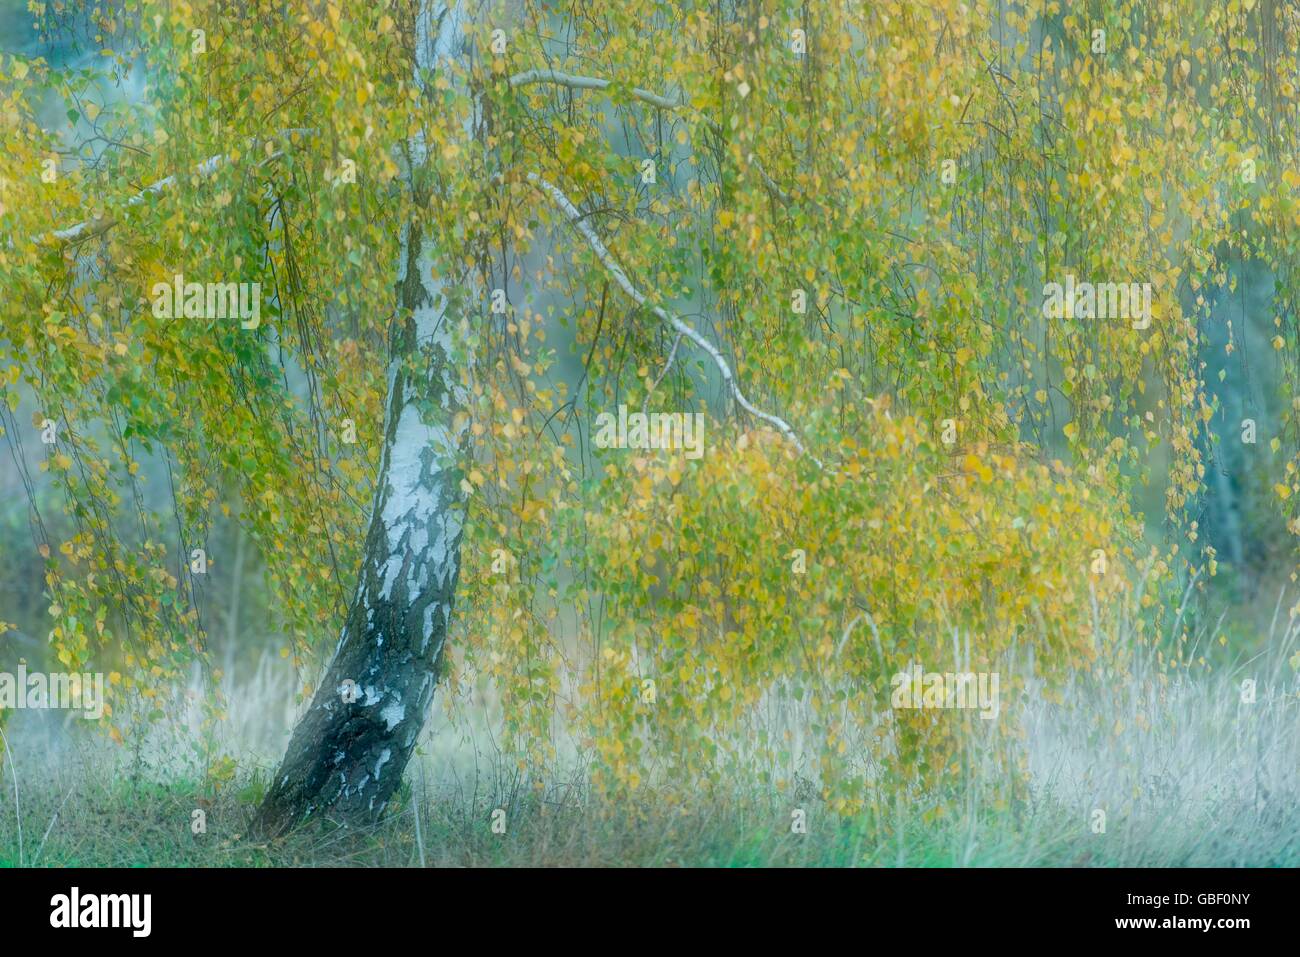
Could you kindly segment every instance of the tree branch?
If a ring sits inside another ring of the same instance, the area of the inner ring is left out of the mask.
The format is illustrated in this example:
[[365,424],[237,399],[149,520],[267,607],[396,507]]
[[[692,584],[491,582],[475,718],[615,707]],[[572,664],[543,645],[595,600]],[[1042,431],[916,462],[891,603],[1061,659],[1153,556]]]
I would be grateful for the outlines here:
[[808,451],[789,424],[779,416],[759,410],[746,397],[740,388],[730,366],[719,350],[695,329],[662,307],[648,302],[647,297],[634,285],[591,226],[562,190],[537,174],[530,171],[527,175],[527,180],[548,196],[555,205],[581,234],[613,279],[636,304],[649,310],[670,327],[691,341],[709,355],[738,405],[755,417],[772,425],[802,454],[808,455],[819,467],[824,468],[823,463]]
[[[57,243],[65,245],[93,238],[106,232],[118,223],[117,219],[111,216],[86,220],[67,228],[53,231],[47,235]],[[126,206],[133,206],[141,204],[151,195],[163,192],[175,184],[176,177],[174,173],[146,187],[128,199]],[[209,175],[228,158],[222,153],[208,158],[195,169],[194,173],[201,176]]]
[[[72,226],[35,237],[37,241],[47,237],[61,246],[91,239],[106,232],[120,222],[116,217],[107,216],[83,221]],[[175,185],[177,175],[173,174],[145,187],[126,201],[127,207],[139,205],[152,195],[164,192]],[[206,159],[193,170],[191,175],[208,176],[229,159],[228,154],[217,154]],[[276,134],[281,137],[295,135],[313,135],[316,131],[312,129],[285,129]],[[283,151],[276,150],[257,164],[260,168],[284,156]],[[254,138],[248,142],[254,145],[258,140]]]
[[[613,82],[605,78],[570,74],[550,69],[525,70],[506,79],[511,89],[543,83],[547,83],[573,89],[606,90]],[[640,88],[634,88],[629,91],[633,98],[662,109],[673,110],[686,109],[696,113],[714,134],[721,137],[723,132],[720,125],[701,111],[691,106],[680,97],[674,98],[662,95]],[[758,161],[754,159],[754,165],[765,183],[785,205],[792,203],[792,197],[777,184]]]
[[[514,88],[541,83],[548,83],[574,89],[604,90],[613,84],[606,78],[575,75],[549,69],[528,70],[507,78],[508,85]],[[639,88],[635,88],[630,91],[632,97],[659,108],[673,110],[689,106],[680,99],[664,96]]]
[[643,406],[643,413],[648,412],[648,404],[651,396],[669,372],[675,360],[681,342],[684,336],[682,332],[678,332],[674,340],[666,361],[663,367],[647,391]]

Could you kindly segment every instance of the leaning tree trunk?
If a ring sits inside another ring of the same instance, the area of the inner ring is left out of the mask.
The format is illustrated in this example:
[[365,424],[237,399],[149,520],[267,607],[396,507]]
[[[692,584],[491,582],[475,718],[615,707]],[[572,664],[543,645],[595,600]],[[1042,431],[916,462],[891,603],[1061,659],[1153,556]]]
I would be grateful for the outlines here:
[[[437,680],[458,580],[460,543],[465,511],[459,460],[467,429],[459,412],[463,395],[457,361],[464,361],[463,351],[455,346],[462,323],[434,274],[438,239],[414,222],[403,228],[398,280],[398,316],[392,336],[383,454],[358,587],[334,656],[308,710],[295,729],[286,754],[259,811],[257,828],[266,835],[279,834],[312,815],[350,823],[370,821],[382,812],[397,787],[426,718]],[[461,46],[458,11],[423,0],[416,29],[417,67],[428,69],[439,56],[453,55]],[[417,183],[425,149],[413,142],[411,182]]]

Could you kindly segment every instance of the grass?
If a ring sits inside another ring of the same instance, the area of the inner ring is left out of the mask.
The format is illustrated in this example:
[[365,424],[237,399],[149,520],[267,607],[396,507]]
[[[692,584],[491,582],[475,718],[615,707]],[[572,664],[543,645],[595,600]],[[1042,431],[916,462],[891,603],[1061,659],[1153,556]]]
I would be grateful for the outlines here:
[[[164,785],[96,774],[80,782],[64,779],[65,794],[51,787],[26,794],[24,864],[42,866],[616,866],[1294,866],[1300,862],[1300,833],[1295,806],[1267,815],[1227,805],[1205,807],[1200,817],[1172,829],[1161,825],[1159,814],[1094,835],[1077,812],[1047,799],[1020,809],[926,822],[905,811],[893,820],[842,820],[807,801],[807,834],[791,834],[790,800],[752,796],[670,810],[664,807],[612,807],[540,794],[485,796],[476,801],[450,790],[411,789],[380,824],[358,831],[316,823],[270,845],[242,837],[253,806],[246,791],[230,785],[211,799],[196,782],[176,781]],[[19,863],[12,818],[0,837],[0,865]],[[199,808],[206,813],[207,833],[191,834],[192,813]],[[506,811],[504,834],[492,832],[492,811],[499,806]]]
[[[529,788],[498,774],[432,778],[440,757],[427,753],[414,760],[399,798],[383,821],[362,831],[316,822],[273,844],[257,843],[244,836],[265,779],[265,768],[242,768],[220,787],[200,775],[175,773],[89,739],[44,767],[38,747],[16,747],[0,807],[0,866],[21,862],[10,770],[17,766],[23,828],[21,863],[41,866],[876,866],[1295,866],[1300,863],[1300,807],[1293,790],[1261,802],[1250,789],[1229,789],[1186,780],[1172,787],[1170,773],[1150,775],[1126,803],[1110,803],[1106,833],[1093,833],[1090,814],[1107,782],[1094,773],[1089,798],[1070,800],[1061,768],[1074,760],[1065,747],[1037,772],[1032,798],[1018,807],[980,806],[934,818],[898,802],[887,814],[841,820],[812,797],[793,798],[756,790],[730,792],[675,808],[650,800],[638,806],[601,804],[568,783]],[[805,809],[807,833],[792,833],[791,810]],[[193,814],[203,811],[207,833],[192,834]],[[495,809],[505,811],[505,833],[493,833]],[[1130,780],[1111,767],[1112,784]]]
[[[937,816],[932,794],[925,806],[891,798],[872,803],[876,809],[846,821],[822,806],[815,783],[802,779],[792,795],[740,781],[674,806],[648,792],[638,805],[606,805],[587,794],[580,771],[554,774],[538,786],[525,784],[493,742],[491,708],[467,699],[454,726],[437,708],[397,799],[382,822],[358,831],[318,821],[271,845],[247,839],[247,825],[292,724],[293,675],[270,658],[224,694],[230,705],[215,750],[239,759],[214,765],[199,744],[198,721],[160,726],[132,751],[44,712],[17,712],[4,728],[10,749],[0,770],[0,865],[53,866],[993,866],[1300,866],[1300,682],[1288,660],[1300,636],[1300,619],[1292,619],[1270,636],[1263,655],[1217,668],[1158,668],[1140,653],[1121,673],[1095,672],[1072,682],[1057,705],[1036,699],[1002,717],[1023,725],[1029,785],[1026,801],[994,806],[978,796],[996,792],[1003,770],[975,761],[964,787]],[[806,812],[806,833],[792,833],[793,809]],[[194,812],[204,813],[207,833],[192,834]],[[505,833],[493,832],[493,811],[505,811]],[[1252,702],[1241,692],[1244,679],[1257,682]],[[1098,810],[1106,814],[1105,832],[1094,832]]]

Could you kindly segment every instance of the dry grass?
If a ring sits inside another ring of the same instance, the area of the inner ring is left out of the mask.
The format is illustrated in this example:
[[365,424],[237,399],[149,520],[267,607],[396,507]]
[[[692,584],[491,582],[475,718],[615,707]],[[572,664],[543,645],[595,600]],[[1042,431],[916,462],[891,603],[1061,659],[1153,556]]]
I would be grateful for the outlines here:
[[[1124,674],[1101,671],[1078,679],[1055,706],[1038,700],[1018,714],[1008,709],[1003,718],[1024,723],[1031,799],[1012,808],[982,804],[998,766],[974,767],[962,793],[928,803],[873,802],[888,808],[843,821],[822,807],[811,785],[790,796],[738,781],[728,790],[696,794],[686,806],[672,806],[648,793],[642,804],[604,805],[588,796],[577,762],[539,783],[525,781],[495,743],[491,709],[464,709],[454,726],[437,710],[395,805],[382,823],[361,832],[319,822],[270,847],[247,841],[244,828],[292,723],[293,677],[277,660],[267,659],[239,685],[228,685],[229,715],[212,739],[204,743],[196,721],[162,727],[130,751],[43,712],[19,712],[5,729],[13,749],[0,790],[0,864],[132,866],[418,865],[993,866],[1294,866],[1300,862],[1300,712],[1296,674],[1286,660],[1297,644],[1300,621],[1275,627],[1262,655],[1219,670],[1159,668],[1151,654],[1136,654]],[[213,773],[212,753],[239,756],[228,781]],[[791,810],[806,810],[807,834],[791,834]],[[1255,703],[1242,702],[1241,681],[1256,680]],[[206,814],[206,834],[190,833],[194,811]],[[495,809],[505,811],[505,834],[492,832]],[[1106,812],[1105,833],[1092,829],[1097,809]]]

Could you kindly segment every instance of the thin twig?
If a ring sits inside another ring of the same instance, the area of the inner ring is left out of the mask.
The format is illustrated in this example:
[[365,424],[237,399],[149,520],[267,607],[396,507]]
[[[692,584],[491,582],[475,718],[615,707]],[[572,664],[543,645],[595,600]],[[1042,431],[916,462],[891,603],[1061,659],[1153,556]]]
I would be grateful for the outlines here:
[[675,338],[666,361],[658,375],[647,391],[643,407],[643,414],[648,414],[648,404],[652,395],[661,383],[671,368],[675,360],[677,351],[684,335],[680,331]]

